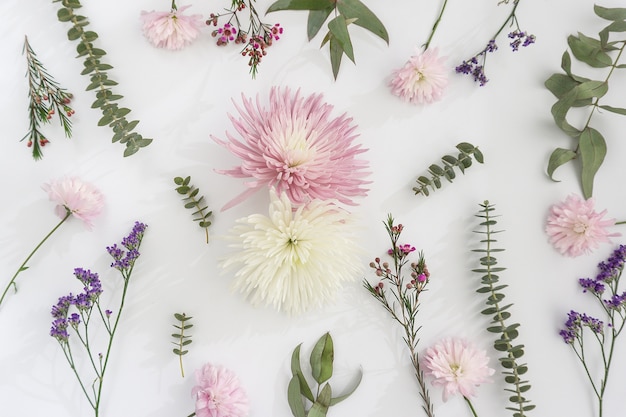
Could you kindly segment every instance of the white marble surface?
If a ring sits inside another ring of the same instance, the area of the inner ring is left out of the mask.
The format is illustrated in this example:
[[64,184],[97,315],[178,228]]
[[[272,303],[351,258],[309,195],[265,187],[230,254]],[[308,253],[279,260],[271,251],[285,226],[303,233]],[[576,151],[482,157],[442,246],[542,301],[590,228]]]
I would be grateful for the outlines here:
[[[516,322],[520,322],[532,389],[527,395],[538,407],[530,416],[595,417],[593,396],[575,356],[557,334],[570,309],[589,310],[596,306],[576,286],[579,277],[596,275],[596,264],[611,252],[615,245],[605,245],[592,254],[573,259],[562,257],[550,246],[543,230],[549,206],[580,189],[573,165],[558,170],[559,183],[550,181],[544,171],[553,148],[569,145],[569,139],[555,127],[549,110],[555,99],[542,83],[558,69],[568,33],[596,34],[604,23],[592,13],[593,1],[547,0],[536,2],[522,0],[518,12],[521,27],[537,35],[537,44],[513,54],[502,39],[500,51],[489,57],[487,72],[491,82],[483,89],[451,69],[450,86],[443,100],[427,107],[407,105],[390,94],[386,85],[392,69],[400,66],[427,37],[440,2],[366,1],[388,27],[390,46],[360,30],[353,30],[357,66],[344,61],[337,82],[332,79],[327,49],[318,50],[320,39],[306,42],[305,12],[279,12],[267,19],[280,22],[287,32],[271,49],[254,81],[236,48],[218,48],[206,27],[202,38],[179,53],[152,48],[140,34],[139,11],[169,8],[169,1],[84,1],[84,9],[114,70],[109,71],[134,118],[141,120],[138,131],[155,142],[135,155],[124,159],[122,145],[110,143],[110,129],[96,126],[100,111],[90,109],[94,93],[85,91],[88,79],[80,74],[82,63],[65,34],[69,26],[56,20],[57,5],[45,0],[3,0],[0,5],[3,24],[0,28],[0,111],[3,129],[0,156],[0,282],[3,286],[23,258],[57,221],[41,185],[53,178],[74,174],[97,185],[106,196],[107,206],[91,232],[74,220],[63,226],[29,263],[30,269],[19,276],[20,291],[0,308],[0,416],[43,415],[52,417],[92,415],[56,343],[49,335],[50,307],[61,294],[79,290],[71,272],[77,265],[99,271],[110,295],[117,295],[105,248],[127,234],[136,219],[149,224],[105,381],[101,416],[180,417],[193,412],[191,372],[206,362],[220,363],[236,371],[250,395],[251,417],[290,417],[286,396],[291,350],[301,342],[308,349],[327,330],[335,340],[337,388],[361,365],[365,377],[352,397],[331,409],[330,416],[423,416],[417,387],[400,331],[360,284],[362,277],[373,277],[368,268],[328,306],[296,317],[249,305],[240,294],[229,291],[233,273],[221,273],[217,260],[229,250],[221,238],[242,215],[267,212],[267,195],[261,194],[223,213],[218,209],[243,189],[242,181],[216,174],[213,169],[233,167],[237,161],[208,137],[233,129],[227,117],[242,94],[267,98],[270,86],[288,86],[307,94],[321,92],[339,115],[345,111],[353,117],[373,172],[369,193],[353,211],[363,230],[363,266],[386,251],[388,243],[381,221],[391,212],[406,227],[405,239],[424,251],[433,277],[419,316],[422,349],[444,336],[466,336],[488,351],[496,368],[497,362],[481,311],[483,299],[474,292],[478,284],[475,253],[478,203],[486,199],[496,204],[504,251],[499,258]],[[66,141],[57,126],[48,129],[53,140],[42,161],[34,162],[21,138],[27,130],[25,60],[20,51],[25,33],[52,75],[75,95],[74,137]],[[450,69],[482,48],[508,11],[495,0],[451,1],[433,43],[447,56]],[[608,140],[609,153],[596,181],[594,194],[599,209],[607,208],[611,217],[626,219],[622,187],[625,119],[604,113],[595,122]],[[414,179],[463,140],[482,149],[486,160],[426,199],[412,195]],[[174,191],[172,177],[190,175],[216,212],[209,246]],[[185,360],[188,376],[182,379],[170,345],[171,315],[178,310],[194,316],[193,343]],[[626,342],[621,341],[606,397],[605,417],[623,416]],[[482,386],[474,403],[481,417],[509,416],[503,379],[496,377],[493,384]],[[440,389],[431,389],[437,417],[470,415],[460,397],[442,403]],[[625,75],[617,74],[609,92],[617,106],[624,106]],[[190,11],[206,15],[223,4],[196,1]],[[625,6],[618,0],[605,0],[603,6]],[[259,0],[262,11],[271,2]]]

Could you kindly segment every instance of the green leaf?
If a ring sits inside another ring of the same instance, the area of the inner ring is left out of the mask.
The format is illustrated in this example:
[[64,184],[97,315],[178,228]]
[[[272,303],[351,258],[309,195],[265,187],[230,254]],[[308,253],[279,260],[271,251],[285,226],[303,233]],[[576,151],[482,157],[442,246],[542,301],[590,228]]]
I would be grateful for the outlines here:
[[330,52],[331,64],[333,75],[336,81],[344,52],[339,42],[332,36],[329,37],[330,44],[329,49],[330,47]]
[[626,115],[626,109],[624,108],[619,108],[606,105],[600,105],[599,107],[605,110],[615,113],[623,115]]
[[71,20],[72,16],[72,11],[66,8],[62,8],[57,11],[57,17],[59,21],[63,22],[67,22]]
[[609,55],[602,51],[602,46],[600,40],[594,39],[586,36],[579,32],[578,37],[571,35],[568,38],[568,44],[574,55],[577,59],[595,68],[604,68],[612,65],[612,61]]
[[551,180],[556,181],[553,176],[554,173],[557,168],[572,160],[576,157],[576,153],[570,149],[556,148],[552,153],[549,160],[547,171],[547,173]]
[[574,80],[569,76],[564,74],[554,74],[546,80],[544,84],[547,89],[558,99],[562,98],[575,87],[581,83]]
[[351,389],[350,389],[345,393],[337,397],[333,398],[331,398],[329,405],[331,406],[336,404],[344,400],[350,396],[356,389],[360,384],[362,379],[363,374],[362,369],[359,369],[357,380]]
[[626,8],[606,8],[598,5],[594,5],[594,11],[596,15],[604,19],[609,20],[617,21],[626,20]]
[[385,27],[375,14],[360,1],[358,0],[336,0],[337,8],[341,14],[342,14],[348,19],[355,18],[354,24],[362,27],[384,40],[389,45],[389,36]]
[[67,35],[68,39],[72,41],[80,38],[81,34],[83,33],[82,28],[78,27],[73,27],[69,29]]
[[351,61],[355,62],[353,48],[350,37],[347,27],[347,23],[345,18],[341,14],[333,19],[328,23],[328,27],[330,32],[332,36],[339,44],[341,48]]
[[300,395],[300,386],[298,378],[294,375],[290,381],[288,387],[288,402],[291,410],[294,417],[306,417],[306,413],[303,402]]
[[579,151],[581,156],[582,172],[582,186],[585,199],[592,197],[594,177],[601,165],[606,155],[607,149],[605,140],[599,132],[593,128],[587,127],[580,136],[579,145]]
[[334,1],[330,0],[279,0],[270,5],[266,13],[283,10],[321,10],[326,9],[330,7],[334,8]]
[[309,42],[316,36],[326,20],[334,9],[334,7],[330,7],[325,9],[319,10],[311,10],[308,15],[307,24],[307,35]]
[[576,100],[591,98],[600,98],[604,96],[608,91],[608,83],[604,81],[598,81],[590,80],[582,83],[574,88],[576,95]]
[[570,136],[577,137],[580,133],[580,131],[568,123],[566,119],[567,114],[569,110],[572,106],[576,99],[576,92],[574,88],[560,99],[551,107],[551,111],[554,120],[558,127]]
[[300,354],[301,344],[294,349],[292,354],[291,363],[291,370],[292,374],[298,377],[300,389],[300,393],[306,397],[309,401],[314,402],[315,400],[313,396],[312,392],[305,378],[301,369],[300,360]]
[[334,351],[332,338],[328,332],[327,332],[318,340],[313,349],[310,356],[310,362],[312,369],[312,376],[319,385],[326,381],[332,376],[333,368]]
[[309,411],[308,417],[325,417],[328,411],[330,404],[332,392],[329,384],[325,384],[320,393],[317,399]]

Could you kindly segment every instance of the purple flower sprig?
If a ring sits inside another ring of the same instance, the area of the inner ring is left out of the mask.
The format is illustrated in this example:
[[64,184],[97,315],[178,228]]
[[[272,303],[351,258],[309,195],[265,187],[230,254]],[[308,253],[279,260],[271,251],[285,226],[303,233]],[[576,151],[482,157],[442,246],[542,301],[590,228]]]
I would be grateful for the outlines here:
[[416,322],[416,317],[419,310],[419,295],[426,290],[430,275],[425,262],[424,254],[420,250],[417,262],[411,262],[409,278],[404,276],[403,269],[409,261],[409,255],[416,250],[411,244],[398,244],[403,228],[402,224],[396,225],[390,213],[387,220],[384,224],[391,241],[391,247],[387,253],[393,259],[393,266],[377,257],[369,265],[374,271],[380,282],[373,285],[365,279],[363,285],[370,293],[391,314],[392,318],[402,326],[405,334],[404,340],[409,349],[412,363],[414,367],[420,390],[420,395],[423,401],[423,408],[428,417],[434,417],[434,411],[426,385],[424,372],[421,367],[417,345],[419,340],[417,334],[421,327]]
[[[469,75],[473,77],[474,81],[479,83],[480,86],[484,86],[489,81],[485,74],[485,66],[488,53],[495,52],[498,48],[496,41],[505,28],[514,26],[516,28],[508,34],[508,38],[512,40],[509,44],[513,51],[518,51],[520,46],[525,47],[535,43],[536,36],[521,30],[517,19],[516,12],[520,0],[513,0],[513,6],[511,11],[495,34],[488,42],[485,48],[467,60],[462,61],[462,63],[455,68],[456,73]],[[504,0],[499,3],[504,3],[508,4],[510,0]]]
[[[115,244],[107,248],[107,252],[112,256],[113,260],[111,267],[119,271],[123,279],[123,288],[120,302],[115,317],[113,311],[101,306],[102,285],[98,274],[82,268],[74,268],[74,276],[83,284],[83,291],[75,295],[71,293],[58,299],[57,303],[52,307],[51,314],[53,319],[50,334],[59,344],[84,394],[97,417],[101,402],[102,386],[110,355],[112,345],[121,317],[129,283],[135,263],[140,254],[139,250],[147,225],[136,221],[130,234],[122,239],[121,245],[124,249]],[[93,336],[99,327],[103,327],[106,331],[108,340],[103,354],[101,350],[95,350],[91,341],[100,339]],[[76,347],[85,353],[88,364],[87,369],[78,369],[75,357]],[[89,390],[85,382],[94,381]],[[93,320],[101,322],[95,329]],[[69,336],[75,334],[75,339]]]
[[[598,403],[599,417],[602,417],[604,393],[606,389],[609,373],[615,350],[616,340],[624,328],[626,321],[626,291],[619,290],[619,285],[626,259],[626,246],[620,245],[606,261],[600,262],[598,266],[599,272],[595,278],[582,278],[578,281],[584,292],[592,295],[600,306],[605,316],[605,321],[590,316],[585,313],[580,313],[573,310],[568,313],[568,318],[563,329],[559,333],[566,344],[570,345],[583,366],[588,379]],[[589,353],[589,344],[584,344],[586,328],[595,342],[603,367],[603,374],[600,381],[594,380],[588,363]]]

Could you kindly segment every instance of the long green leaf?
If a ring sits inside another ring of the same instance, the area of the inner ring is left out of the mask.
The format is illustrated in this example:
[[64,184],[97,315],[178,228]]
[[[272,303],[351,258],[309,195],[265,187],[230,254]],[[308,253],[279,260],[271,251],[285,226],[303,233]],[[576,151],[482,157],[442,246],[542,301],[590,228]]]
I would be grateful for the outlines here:
[[609,20],[618,21],[622,20],[626,20],[626,8],[607,8],[600,6],[594,4],[594,11],[596,15],[604,19]]
[[551,180],[556,181],[553,176],[554,173],[557,168],[572,160],[576,157],[576,153],[572,150],[561,148],[556,148],[552,153],[549,160],[547,171],[547,173]]
[[619,108],[606,105],[600,105],[599,107],[605,110],[615,113],[623,115],[626,115],[626,108]]
[[320,384],[328,380],[332,375],[333,369],[334,351],[332,338],[327,331],[316,343],[311,353],[310,362],[312,369],[312,375],[316,382]]
[[353,48],[349,33],[347,28],[347,24],[346,20],[343,16],[339,15],[333,19],[328,23],[328,27],[330,32],[332,36],[339,44],[341,48],[351,61],[355,62]]
[[581,156],[582,170],[582,182],[583,194],[586,199],[592,197],[594,178],[606,155],[607,149],[605,140],[599,132],[595,129],[588,127],[581,133],[579,144],[579,151]]
[[347,18],[353,18],[357,19],[354,24],[363,27],[382,39],[388,44],[389,42],[389,36],[385,27],[377,16],[359,0],[337,0],[337,8],[341,14],[342,14]]
[[308,15],[307,24],[307,36],[309,41],[313,39],[318,33],[320,29],[331,13],[335,9],[332,7],[328,7],[330,8],[319,10],[311,10]]
[[294,375],[290,381],[288,387],[288,402],[291,410],[294,417],[306,417],[306,413],[303,402],[300,395],[300,386],[299,379]]
[[300,389],[301,394],[305,396],[309,401],[314,402],[315,400],[311,390],[308,383],[304,377],[302,370],[301,371],[300,356],[301,344],[294,349],[292,354],[291,363],[291,371],[293,375],[298,377]]
[[328,34],[330,54],[331,63],[334,79],[337,79],[338,73],[340,68],[341,62],[344,52],[339,42],[329,32]]
[[278,0],[271,5],[266,12],[267,13],[284,10],[321,10],[326,9],[330,7],[334,7],[334,2],[331,0]]

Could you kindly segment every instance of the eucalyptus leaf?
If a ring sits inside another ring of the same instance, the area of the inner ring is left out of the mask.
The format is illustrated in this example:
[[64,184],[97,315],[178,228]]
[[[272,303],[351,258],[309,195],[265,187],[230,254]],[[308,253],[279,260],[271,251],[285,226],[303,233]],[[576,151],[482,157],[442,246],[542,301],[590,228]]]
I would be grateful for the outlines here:
[[291,379],[288,386],[288,402],[291,410],[294,417],[305,417],[307,416],[303,402],[300,395],[301,390],[299,381],[298,377],[294,375]]
[[314,402],[315,400],[313,396],[312,392],[305,378],[301,369],[300,356],[301,344],[294,349],[292,354],[291,363],[291,370],[292,374],[298,378],[299,382],[300,390],[301,394],[305,396],[309,401]]
[[570,161],[576,158],[576,153],[570,149],[556,148],[552,153],[549,159],[547,173],[551,180],[558,182],[553,176],[556,169],[561,166]]
[[626,8],[608,8],[596,5],[594,5],[594,11],[596,15],[604,19],[609,20],[617,21],[626,20]]
[[348,391],[341,395],[337,397],[333,398],[331,398],[329,405],[331,406],[336,404],[346,399],[357,389],[360,384],[361,383],[363,374],[362,369],[359,369],[356,382],[354,384]]
[[623,115],[626,115],[626,110],[625,108],[611,107],[613,106],[603,105],[598,106],[602,109],[615,113]]
[[342,14],[347,18],[356,18],[354,24],[362,27],[384,40],[389,45],[389,36],[385,27],[375,14],[360,1],[358,0],[336,0],[337,8],[341,14]]
[[330,0],[278,0],[271,5],[265,13],[270,13],[275,11],[288,10],[321,10],[326,9],[331,7],[334,8],[334,1]]
[[344,53],[347,55],[350,60],[354,62],[354,55],[353,48],[350,37],[347,27],[346,19],[341,14],[333,19],[328,23],[329,32],[330,32],[332,36],[331,43],[334,38],[339,44]]
[[579,142],[579,152],[581,157],[582,173],[581,177],[582,181],[583,195],[586,199],[592,198],[594,178],[606,155],[607,151],[606,143],[602,135],[595,129],[588,127],[581,134]]
[[334,9],[334,7],[327,7],[329,8],[318,10],[311,10],[308,15],[307,24],[307,36],[309,41],[313,39],[316,36],[326,20]]
[[338,74],[344,52],[340,44],[329,32],[328,34],[330,54],[331,64],[333,75],[336,81]]
[[334,351],[332,338],[328,332],[327,332],[318,340],[313,349],[310,356],[310,362],[312,369],[312,375],[316,382],[320,384],[328,380],[332,376],[333,368]]

